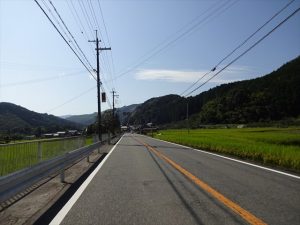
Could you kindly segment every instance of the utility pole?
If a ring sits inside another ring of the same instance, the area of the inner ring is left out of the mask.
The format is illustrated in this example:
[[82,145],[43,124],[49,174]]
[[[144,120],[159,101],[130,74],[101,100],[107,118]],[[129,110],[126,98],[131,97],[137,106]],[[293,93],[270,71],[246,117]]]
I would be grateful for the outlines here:
[[113,113],[112,114],[114,119],[115,115],[115,97],[119,97],[119,95],[114,94],[117,92],[113,90],[111,93],[113,94]]
[[115,94],[117,92],[113,90],[111,93],[112,93],[113,97],[113,106],[112,117],[112,121],[113,131],[115,127],[114,128],[115,124],[115,98],[120,96]]
[[187,121],[188,135],[189,133],[189,105],[187,101],[187,112],[186,113]]
[[91,42],[96,42],[96,49],[95,49],[97,53],[97,71],[96,69],[97,75],[97,95],[98,113],[98,124],[97,128],[98,132],[98,137],[99,141],[102,141],[101,122],[101,107],[100,90],[101,84],[100,77],[100,73],[99,56],[99,51],[104,50],[111,50],[111,48],[99,48],[99,43],[102,41],[98,39],[97,30],[96,31],[96,40],[88,41]]

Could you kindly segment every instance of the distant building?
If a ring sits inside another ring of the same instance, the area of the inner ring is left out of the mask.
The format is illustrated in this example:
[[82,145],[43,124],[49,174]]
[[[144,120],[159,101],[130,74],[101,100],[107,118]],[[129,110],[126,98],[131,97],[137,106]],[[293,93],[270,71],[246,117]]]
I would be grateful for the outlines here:
[[79,131],[75,130],[68,130],[67,133],[68,136],[77,136],[81,134]]
[[42,134],[42,137],[45,138],[50,138],[54,137],[54,134],[53,133],[50,133],[46,134]]
[[65,137],[67,132],[63,131],[60,131],[56,133],[59,137]]
[[33,140],[37,137],[34,135],[28,135],[30,136],[25,136],[24,139],[27,140]]
[[129,131],[129,127],[127,126],[121,126],[121,131],[124,132]]

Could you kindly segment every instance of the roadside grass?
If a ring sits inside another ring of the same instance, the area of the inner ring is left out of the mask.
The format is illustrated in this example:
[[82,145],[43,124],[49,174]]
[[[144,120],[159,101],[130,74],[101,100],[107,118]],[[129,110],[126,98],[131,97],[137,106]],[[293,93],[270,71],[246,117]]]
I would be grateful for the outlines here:
[[87,137],[83,139],[76,138],[64,139],[54,139],[44,140],[40,142],[40,146],[41,154],[39,154],[39,147],[38,141],[30,141],[22,144],[22,142],[8,145],[0,145],[0,176],[2,176],[34,165],[41,161],[47,160],[66,153],[67,152],[74,150],[80,147],[89,145],[93,143],[93,137]]
[[188,130],[162,130],[153,137],[160,139],[188,146],[195,148],[234,156],[239,158],[252,160],[267,165],[276,166],[295,171],[300,172],[300,128],[254,128],[232,129],[201,129],[186,131]]

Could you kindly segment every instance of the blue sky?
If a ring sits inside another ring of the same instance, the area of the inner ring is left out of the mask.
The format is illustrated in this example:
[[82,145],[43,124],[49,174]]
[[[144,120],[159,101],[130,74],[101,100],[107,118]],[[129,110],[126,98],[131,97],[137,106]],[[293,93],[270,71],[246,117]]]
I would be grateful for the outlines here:
[[[95,68],[96,62],[92,43],[88,43],[87,39],[94,39],[94,29],[100,28],[102,41],[101,46],[112,47],[112,52],[101,52],[101,76],[104,87],[112,103],[110,91],[114,88],[119,96],[117,100],[117,107],[143,102],[149,98],[170,94],[180,94],[199,77],[211,69],[225,56],[267,20],[290,1],[280,0],[232,0],[212,1],[188,0],[98,0],[52,0],[53,4],[91,64]],[[12,102],[37,112],[58,115],[91,113],[97,111],[96,98],[96,83],[59,35],[33,0],[0,0],[0,102]],[[247,54],[214,79],[192,94],[194,95],[220,84],[262,76],[274,70],[300,54],[300,13],[298,13]],[[217,69],[221,68],[270,30],[300,6],[300,0],[295,0],[291,5],[262,30],[232,57],[222,63]],[[55,11],[48,0],[37,0],[57,25],[49,10],[55,15]],[[102,110],[109,108],[109,103],[102,103]],[[173,42],[165,48],[159,44]],[[99,8],[101,3],[105,26]],[[155,48],[162,51],[155,55]],[[89,14],[87,19],[84,10]],[[192,31],[183,36],[189,29]],[[92,8],[96,14],[94,19]],[[106,36],[105,25],[108,33]]]

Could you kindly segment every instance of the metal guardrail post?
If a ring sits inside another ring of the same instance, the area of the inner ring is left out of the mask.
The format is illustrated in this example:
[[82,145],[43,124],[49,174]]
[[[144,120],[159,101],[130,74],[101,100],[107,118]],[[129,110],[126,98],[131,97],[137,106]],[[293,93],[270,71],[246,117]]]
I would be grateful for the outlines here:
[[[0,176],[0,202],[5,201],[21,192],[36,183],[52,174],[59,174],[61,182],[66,182],[65,179],[66,179],[65,170],[70,166],[74,164],[77,160],[82,159],[86,157],[102,144],[99,142],[97,143],[74,150],[67,152],[66,153],[51,159],[45,160],[32,166],[26,168],[10,174],[4,176]],[[41,140],[41,149],[42,151],[43,144]],[[60,147],[64,147],[61,144]],[[36,149],[36,142],[35,147]]]
[[111,143],[111,139],[110,132],[108,132],[108,142],[109,146]]
[[70,153],[66,152],[65,155],[65,159],[62,165],[62,168],[60,174],[60,180],[63,184],[65,181],[65,168],[67,164],[66,163],[68,159],[68,154]]
[[42,160],[42,145],[41,141],[38,141],[38,162],[41,162]]
[[81,146],[81,140],[80,136],[77,140],[77,148],[80,148]]

